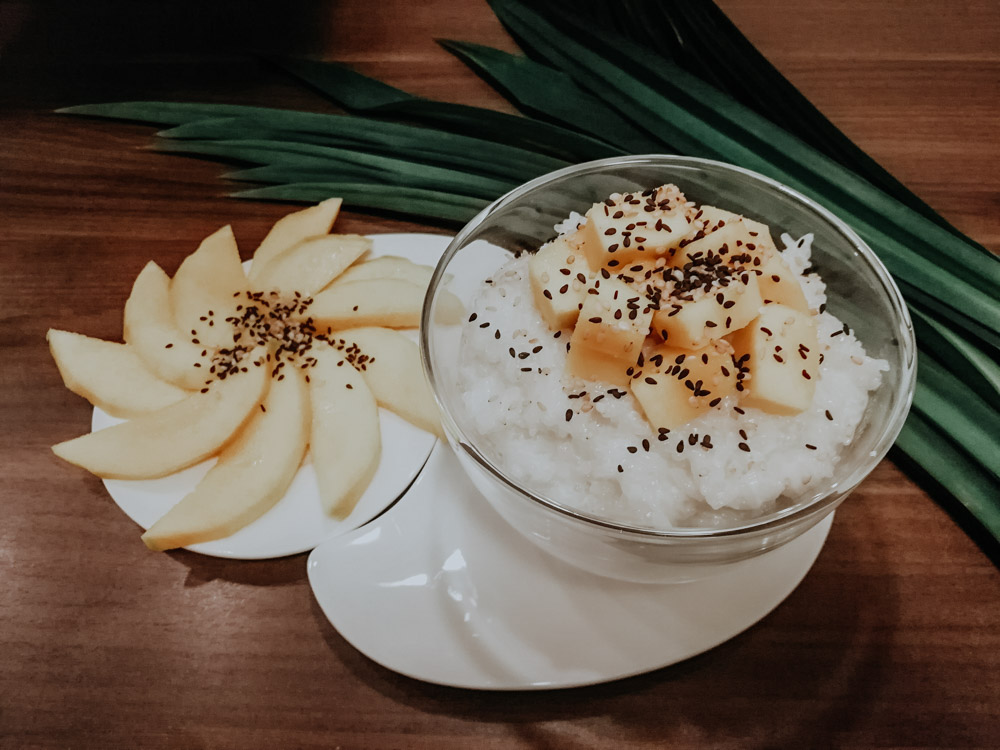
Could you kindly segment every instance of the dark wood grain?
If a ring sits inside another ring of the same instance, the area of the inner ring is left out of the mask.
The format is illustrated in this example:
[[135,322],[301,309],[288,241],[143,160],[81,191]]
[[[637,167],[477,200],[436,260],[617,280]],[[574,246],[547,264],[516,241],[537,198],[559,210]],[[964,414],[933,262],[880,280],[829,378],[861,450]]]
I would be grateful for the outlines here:
[[[56,117],[51,108],[101,99],[183,98],[331,109],[315,96],[255,60],[253,53],[315,53],[346,61],[421,94],[509,109],[494,93],[433,43],[434,37],[459,37],[514,49],[484,3],[476,2],[176,2],[160,4],[96,0],[88,3],[12,2],[0,3],[0,369],[3,477],[0,489],[0,746],[5,748],[258,747],[480,748],[627,747],[990,747],[1000,734],[1000,575],[987,557],[936,504],[887,460],[847,502],[813,571],[785,603],[746,634],[682,665],[609,685],[544,694],[466,692],[424,685],[375,666],[345,643],[321,615],[306,584],[304,556],[259,563],[218,561],[187,553],[153,554],[138,541],[138,528],[113,505],[98,480],[54,459],[47,446],[86,430],[91,408],[63,389],[44,345],[44,330],[55,325],[115,340],[131,280],[150,257],[171,272],[205,234],[230,222],[247,252],[285,207],[226,200],[217,165],[146,152],[151,128]],[[1000,15],[993,0],[959,2],[727,0],[721,4],[754,42],[842,128],[956,224],[992,249],[1000,249],[1000,53]],[[380,232],[426,228],[390,218],[346,211],[341,231]]]

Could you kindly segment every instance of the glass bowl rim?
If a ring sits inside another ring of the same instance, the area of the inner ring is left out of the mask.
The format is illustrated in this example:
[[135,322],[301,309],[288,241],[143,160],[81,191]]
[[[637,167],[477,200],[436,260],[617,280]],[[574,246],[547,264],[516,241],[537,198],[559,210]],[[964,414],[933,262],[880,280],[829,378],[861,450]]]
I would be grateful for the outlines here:
[[[445,420],[458,438],[459,447],[493,478],[541,508],[589,527],[595,527],[647,542],[731,537],[774,532],[794,525],[834,507],[864,480],[885,456],[900,432],[912,402],[916,376],[916,347],[911,318],[902,295],[890,273],[874,252],[854,230],[830,211],[802,193],[760,173],[717,160],[666,154],[644,154],[612,157],[575,164],[539,176],[506,193],[482,210],[455,235],[437,263],[424,300],[419,331],[421,359],[426,376]],[[433,324],[432,309],[437,291],[445,277],[445,267],[487,218],[548,183],[578,174],[600,172],[610,167],[657,166],[709,167],[739,174],[777,190],[829,222],[865,260],[878,279],[896,317],[894,321],[902,335],[899,341],[903,371],[898,386],[904,393],[884,423],[867,461],[861,461],[848,476],[827,490],[825,494],[799,507],[794,506],[738,526],[722,528],[689,528],[659,529],[620,523],[566,506],[531,490],[510,477],[481,452],[455,420],[441,395],[430,353],[429,332]]]

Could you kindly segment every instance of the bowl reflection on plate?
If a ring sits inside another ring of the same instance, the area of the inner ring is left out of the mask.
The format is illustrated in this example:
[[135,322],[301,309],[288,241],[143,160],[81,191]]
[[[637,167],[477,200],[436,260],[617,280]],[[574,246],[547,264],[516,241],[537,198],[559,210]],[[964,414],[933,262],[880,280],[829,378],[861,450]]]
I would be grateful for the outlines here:
[[[897,287],[875,254],[847,225],[808,198],[768,178],[730,165],[694,158],[655,155],[614,158],[574,166],[540,177],[507,194],[483,211],[458,234],[438,263],[424,306],[420,337],[425,370],[442,409],[446,434],[465,471],[486,499],[513,527],[557,557],[591,572],[632,581],[675,582],[694,580],[718,572],[724,566],[771,550],[802,534],[832,512],[881,460],[900,431],[912,398],[915,374],[915,344],[909,316]],[[437,306],[445,290],[456,295],[469,307],[487,277],[518,251],[533,251],[554,236],[553,226],[575,211],[582,213],[612,193],[640,190],[675,182],[692,201],[720,206],[767,222],[775,235],[785,232],[794,237],[814,234],[812,264],[827,284],[828,310],[849,325],[872,357],[888,361],[890,369],[873,393],[851,444],[843,448],[831,478],[784,508],[733,528],[640,528],[590,515],[523,485],[508,473],[470,427],[453,375],[455,363],[461,361],[461,326],[438,323]]]

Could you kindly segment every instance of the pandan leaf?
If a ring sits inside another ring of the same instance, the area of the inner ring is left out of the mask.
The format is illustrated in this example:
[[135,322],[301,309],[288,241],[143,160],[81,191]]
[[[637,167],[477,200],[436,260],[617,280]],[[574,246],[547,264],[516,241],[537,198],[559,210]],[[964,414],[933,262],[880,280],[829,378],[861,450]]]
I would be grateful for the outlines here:
[[268,165],[311,167],[319,163],[328,164],[333,171],[340,164],[349,165],[353,168],[363,167],[375,172],[402,178],[408,177],[437,185],[439,190],[445,193],[452,192],[492,200],[510,189],[510,183],[494,179],[397,158],[338,148],[269,140],[221,141],[209,141],[173,140],[160,142],[154,147],[159,151],[174,153],[197,154],[232,160]]
[[232,193],[231,197],[246,199],[301,202],[317,202],[330,197],[341,197],[350,205],[401,213],[413,216],[437,219],[463,224],[469,221],[491,202],[471,197],[415,188],[386,187],[378,185],[350,182],[315,182],[292,184],[248,190]]
[[904,282],[896,281],[908,304],[910,309],[918,309],[927,314],[932,314],[949,323],[952,328],[973,339],[977,346],[995,350],[996,355],[1000,356],[1000,335],[985,327],[975,320],[951,307],[943,304],[923,291]]
[[183,103],[137,101],[69,107],[58,111],[64,113],[177,126],[162,133],[168,138],[217,139],[231,140],[243,138],[266,139],[263,133],[278,132],[283,139],[313,142],[301,134],[321,134],[343,145],[355,144],[380,151],[426,153],[448,157],[451,163],[478,167],[474,171],[501,175],[522,181],[567,166],[568,162],[528,150],[494,142],[417,126],[382,121],[364,117],[322,114],[251,106],[187,104]]
[[966,338],[916,307],[910,309],[919,346],[922,350],[927,350],[946,368],[995,409],[1000,410],[1000,364],[993,358]]
[[281,68],[309,84],[347,110],[379,116],[397,117],[425,123],[451,131],[524,148],[575,162],[624,154],[621,149],[575,131],[537,120],[470,106],[434,101],[417,97],[360,74],[341,64],[300,59],[275,61]]
[[682,55],[672,57],[686,70],[729,94],[769,120],[779,115],[781,126],[919,213],[988,254],[987,249],[965,236],[854,143],[828,119],[788,80],[767,60],[711,0],[674,0],[669,3],[649,3],[642,0],[621,0],[621,15],[631,22],[619,25],[620,32],[651,50],[664,49],[655,42],[666,38],[676,39]]
[[630,153],[658,153],[664,151],[664,143],[639,130],[600,100],[583,90],[566,74],[526,58],[482,45],[450,40],[438,40],[441,45],[465,63],[523,111],[539,119],[552,119],[587,132]]
[[[349,181],[374,185],[410,187],[439,192],[447,192],[449,183],[436,178],[428,178],[419,174],[400,174],[349,164],[340,164],[335,167],[309,166],[297,166],[273,164],[228,173],[223,176],[228,180],[274,184],[341,182]],[[452,192],[456,194],[468,194],[461,180],[456,180],[454,184],[459,188]],[[509,189],[516,187],[517,183],[511,183]]]
[[919,411],[923,417],[936,425],[946,434],[954,437],[961,436],[961,446],[985,469],[1000,480],[1000,414],[968,388],[962,380],[952,374],[932,357],[926,355],[920,358],[918,378],[913,401],[913,408]]
[[[376,133],[367,134],[347,132],[332,132],[274,129],[274,124],[243,118],[220,118],[192,122],[156,133],[161,138],[181,140],[262,140],[343,148],[381,156],[393,156],[404,154],[415,161],[502,180],[514,186],[566,164],[546,157],[518,159],[516,155],[496,153],[496,161],[483,161],[479,154],[490,153],[489,145],[517,152],[509,147],[483,142],[487,148],[474,148],[472,144],[453,149],[435,142],[436,131],[427,130],[428,136],[414,138],[407,142],[405,138],[392,135],[382,138]],[[524,151],[528,158],[535,156]]]
[[949,494],[955,498],[978,520],[995,539],[1000,540],[1000,484],[975,461],[959,448],[937,427],[913,410],[909,415],[895,445],[900,450],[924,473],[940,484]]
[[78,105],[54,110],[59,114],[66,114],[149,123],[161,125],[180,125],[185,123],[208,118],[239,117],[247,116],[257,111],[267,111],[263,108],[239,105],[143,101],[129,101]]
[[[649,53],[637,54],[620,38],[597,34],[568,15],[556,26],[517,0],[492,0],[493,8],[507,28],[530,53],[571,75],[579,84],[612,105],[646,130],[660,133],[690,155],[721,159],[764,173],[824,203],[850,223],[877,248],[892,272],[919,285],[926,280],[899,259],[918,254],[934,264],[944,252],[954,270],[938,270],[951,280],[939,285],[941,301],[955,305],[955,281],[964,289],[974,287],[981,293],[968,311],[995,330],[1000,330],[1000,313],[991,305],[981,305],[983,298],[996,301],[1000,287],[1000,263],[889,196],[767,120],[669,62]],[[634,68],[645,68],[659,77],[655,89],[626,72]],[[630,62],[625,70],[602,54]]]

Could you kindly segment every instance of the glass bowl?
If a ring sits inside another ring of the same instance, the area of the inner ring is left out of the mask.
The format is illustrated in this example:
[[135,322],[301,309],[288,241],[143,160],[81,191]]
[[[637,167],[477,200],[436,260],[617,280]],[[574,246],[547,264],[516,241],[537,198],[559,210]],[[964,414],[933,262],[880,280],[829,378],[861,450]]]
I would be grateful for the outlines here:
[[[569,167],[532,180],[492,203],[459,232],[438,263],[425,300],[421,326],[421,347],[425,371],[442,411],[446,435],[464,469],[485,498],[508,523],[545,550],[571,564],[600,575],[641,582],[685,582],[713,574],[730,565],[776,548],[799,536],[830,514],[882,459],[899,433],[911,402],[915,378],[915,344],[910,318],[896,284],[869,247],[843,222],[809,198],[762,175],[719,162],[677,156],[649,155],[606,159]],[[462,358],[460,325],[449,323],[443,314],[456,295],[469,310],[486,279],[515,252],[532,252],[556,235],[554,225],[616,192],[635,192],[673,182],[694,202],[711,204],[768,223],[776,240],[785,231],[794,238],[813,233],[812,265],[827,285],[827,309],[850,326],[871,357],[887,360],[890,366],[877,390],[870,393],[868,407],[851,443],[843,448],[832,478],[782,509],[730,528],[647,528],[623,524],[583,512],[525,486],[507,472],[490,452],[489,440],[477,440],[462,402],[455,371]]]

